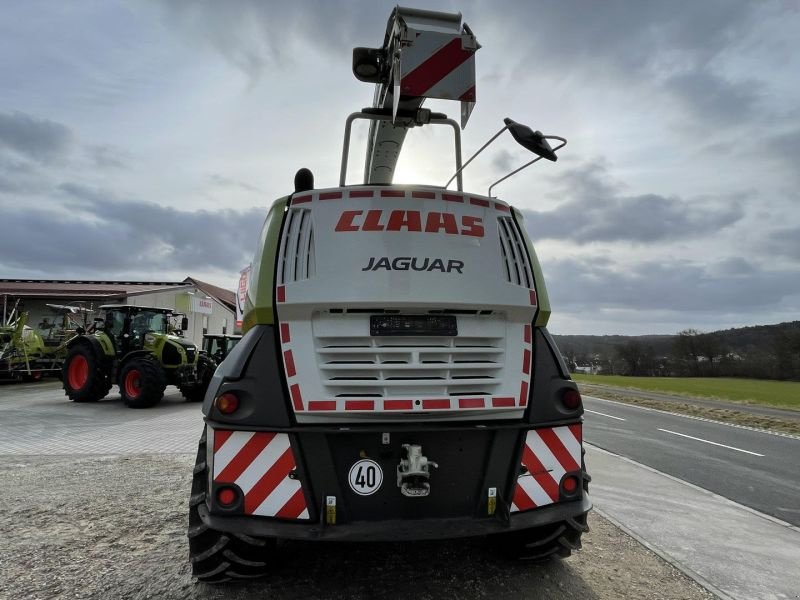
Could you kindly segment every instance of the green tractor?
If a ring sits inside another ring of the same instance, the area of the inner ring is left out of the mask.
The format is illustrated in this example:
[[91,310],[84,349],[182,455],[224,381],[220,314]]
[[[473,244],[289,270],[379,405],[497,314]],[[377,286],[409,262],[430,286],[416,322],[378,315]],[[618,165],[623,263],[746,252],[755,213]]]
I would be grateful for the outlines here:
[[205,334],[203,340],[203,352],[218,364],[224,360],[242,338],[242,335],[212,334]]
[[[118,383],[122,399],[127,406],[133,408],[151,407],[160,401],[167,385],[176,385],[187,400],[197,402],[202,401],[214,370],[214,364],[208,357],[199,353],[195,345],[176,334],[188,328],[188,318],[170,309],[122,305],[107,305],[99,308],[105,311],[105,318],[96,319],[90,331],[73,338],[68,344],[68,353],[62,368],[64,389],[67,396],[75,402],[94,402],[106,397],[114,382]],[[170,319],[181,317],[180,327],[174,326]]]

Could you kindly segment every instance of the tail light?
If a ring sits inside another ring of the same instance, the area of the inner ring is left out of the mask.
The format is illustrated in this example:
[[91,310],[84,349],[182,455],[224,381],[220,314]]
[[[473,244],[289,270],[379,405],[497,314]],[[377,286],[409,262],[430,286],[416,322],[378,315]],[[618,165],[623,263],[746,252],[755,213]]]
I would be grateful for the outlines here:
[[216,398],[215,403],[216,408],[223,414],[229,415],[235,412],[239,406],[239,400],[237,396],[230,392],[226,392]]
[[563,492],[566,496],[572,496],[578,491],[579,487],[579,480],[577,476],[573,475],[566,475],[561,481],[561,488]]
[[581,397],[579,392],[575,389],[569,388],[564,391],[562,395],[562,405],[569,410],[575,410],[581,406]]
[[217,490],[216,497],[217,503],[224,508],[229,508],[235,505],[239,499],[239,493],[232,487],[222,487]]

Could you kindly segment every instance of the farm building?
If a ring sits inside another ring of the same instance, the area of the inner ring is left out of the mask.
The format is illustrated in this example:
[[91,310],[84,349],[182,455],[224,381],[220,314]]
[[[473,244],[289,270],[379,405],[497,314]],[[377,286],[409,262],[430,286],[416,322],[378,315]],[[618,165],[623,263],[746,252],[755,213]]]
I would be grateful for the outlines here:
[[3,312],[3,323],[13,310],[29,312],[28,325],[39,330],[45,338],[54,319],[52,311],[46,304],[75,305],[96,311],[100,306],[108,304],[130,304],[142,306],[170,308],[187,314],[189,321],[189,327],[184,336],[200,345],[204,333],[234,333],[235,323],[235,299],[234,292],[187,276],[182,282],[99,281],[0,279],[0,308]]

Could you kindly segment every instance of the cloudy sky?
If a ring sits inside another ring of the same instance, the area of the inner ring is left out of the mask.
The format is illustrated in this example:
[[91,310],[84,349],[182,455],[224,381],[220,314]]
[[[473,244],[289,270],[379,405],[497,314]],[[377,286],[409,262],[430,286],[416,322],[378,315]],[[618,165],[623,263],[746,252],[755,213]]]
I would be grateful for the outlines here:
[[[554,311],[550,329],[556,333],[672,333],[688,327],[706,330],[800,319],[800,1],[607,1],[519,0],[515,2],[406,2],[407,5],[462,13],[483,46],[477,55],[478,103],[463,136],[467,155],[500,128],[506,116],[570,140],[557,163],[539,164],[494,190],[524,211],[547,278]],[[238,269],[248,264],[267,205],[290,191],[295,170],[304,165],[314,170],[318,187],[336,186],[344,117],[371,102],[373,89],[351,75],[351,48],[380,45],[393,2],[274,2],[269,0],[8,3],[3,6],[0,30],[0,278],[77,278],[177,280],[189,275],[234,288]],[[417,130],[410,137],[397,174],[400,182],[445,183],[452,163],[446,132]],[[465,188],[483,193],[491,182],[527,159],[507,133],[466,171]],[[432,102],[429,107],[457,116],[458,105]],[[356,145],[350,162],[360,162]]]

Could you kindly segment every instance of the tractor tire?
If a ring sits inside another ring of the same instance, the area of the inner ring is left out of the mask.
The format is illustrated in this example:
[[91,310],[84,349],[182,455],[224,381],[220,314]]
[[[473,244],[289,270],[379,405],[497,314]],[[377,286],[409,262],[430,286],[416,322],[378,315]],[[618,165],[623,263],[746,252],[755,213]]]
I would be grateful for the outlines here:
[[502,540],[502,552],[512,558],[523,561],[536,562],[544,562],[554,559],[566,558],[570,556],[573,550],[581,549],[581,537],[584,532],[588,531],[587,514],[585,514],[556,523],[503,535]]
[[[496,541],[500,542],[499,550],[508,557],[518,560],[537,563],[569,557],[573,550],[581,549],[581,540],[582,534],[589,531],[587,519],[588,512],[560,522],[502,535]],[[588,494],[588,487],[591,477],[582,463],[583,491]]]
[[126,363],[120,371],[119,380],[119,387],[121,396],[125,404],[130,408],[149,408],[161,401],[166,385],[166,376],[160,364],[151,358],[143,357],[133,359]]
[[193,576],[200,582],[215,584],[233,580],[249,579],[264,576],[268,573],[269,554],[275,549],[275,540],[270,538],[258,538],[245,535],[222,532],[212,529],[202,521],[199,510],[204,509],[207,494],[208,472],[206,460],[206,433],[205,428],[199,444],[193,478],[189,506],[189,522],[188,527],[189,555]]
[[106,396],[111,388],[111,383],[106,369],[92,348],[88,344],[82,343],[71,348],[62,366],[62,379],[64,392],[73,402],[97,402]]
[[179,386],[180,391],[186,400],[190,402],[202,402],[204,398],[216,368],[216,364],[212,359],[205,355],[199,355],[196,370],[196,383],[188,385]]

